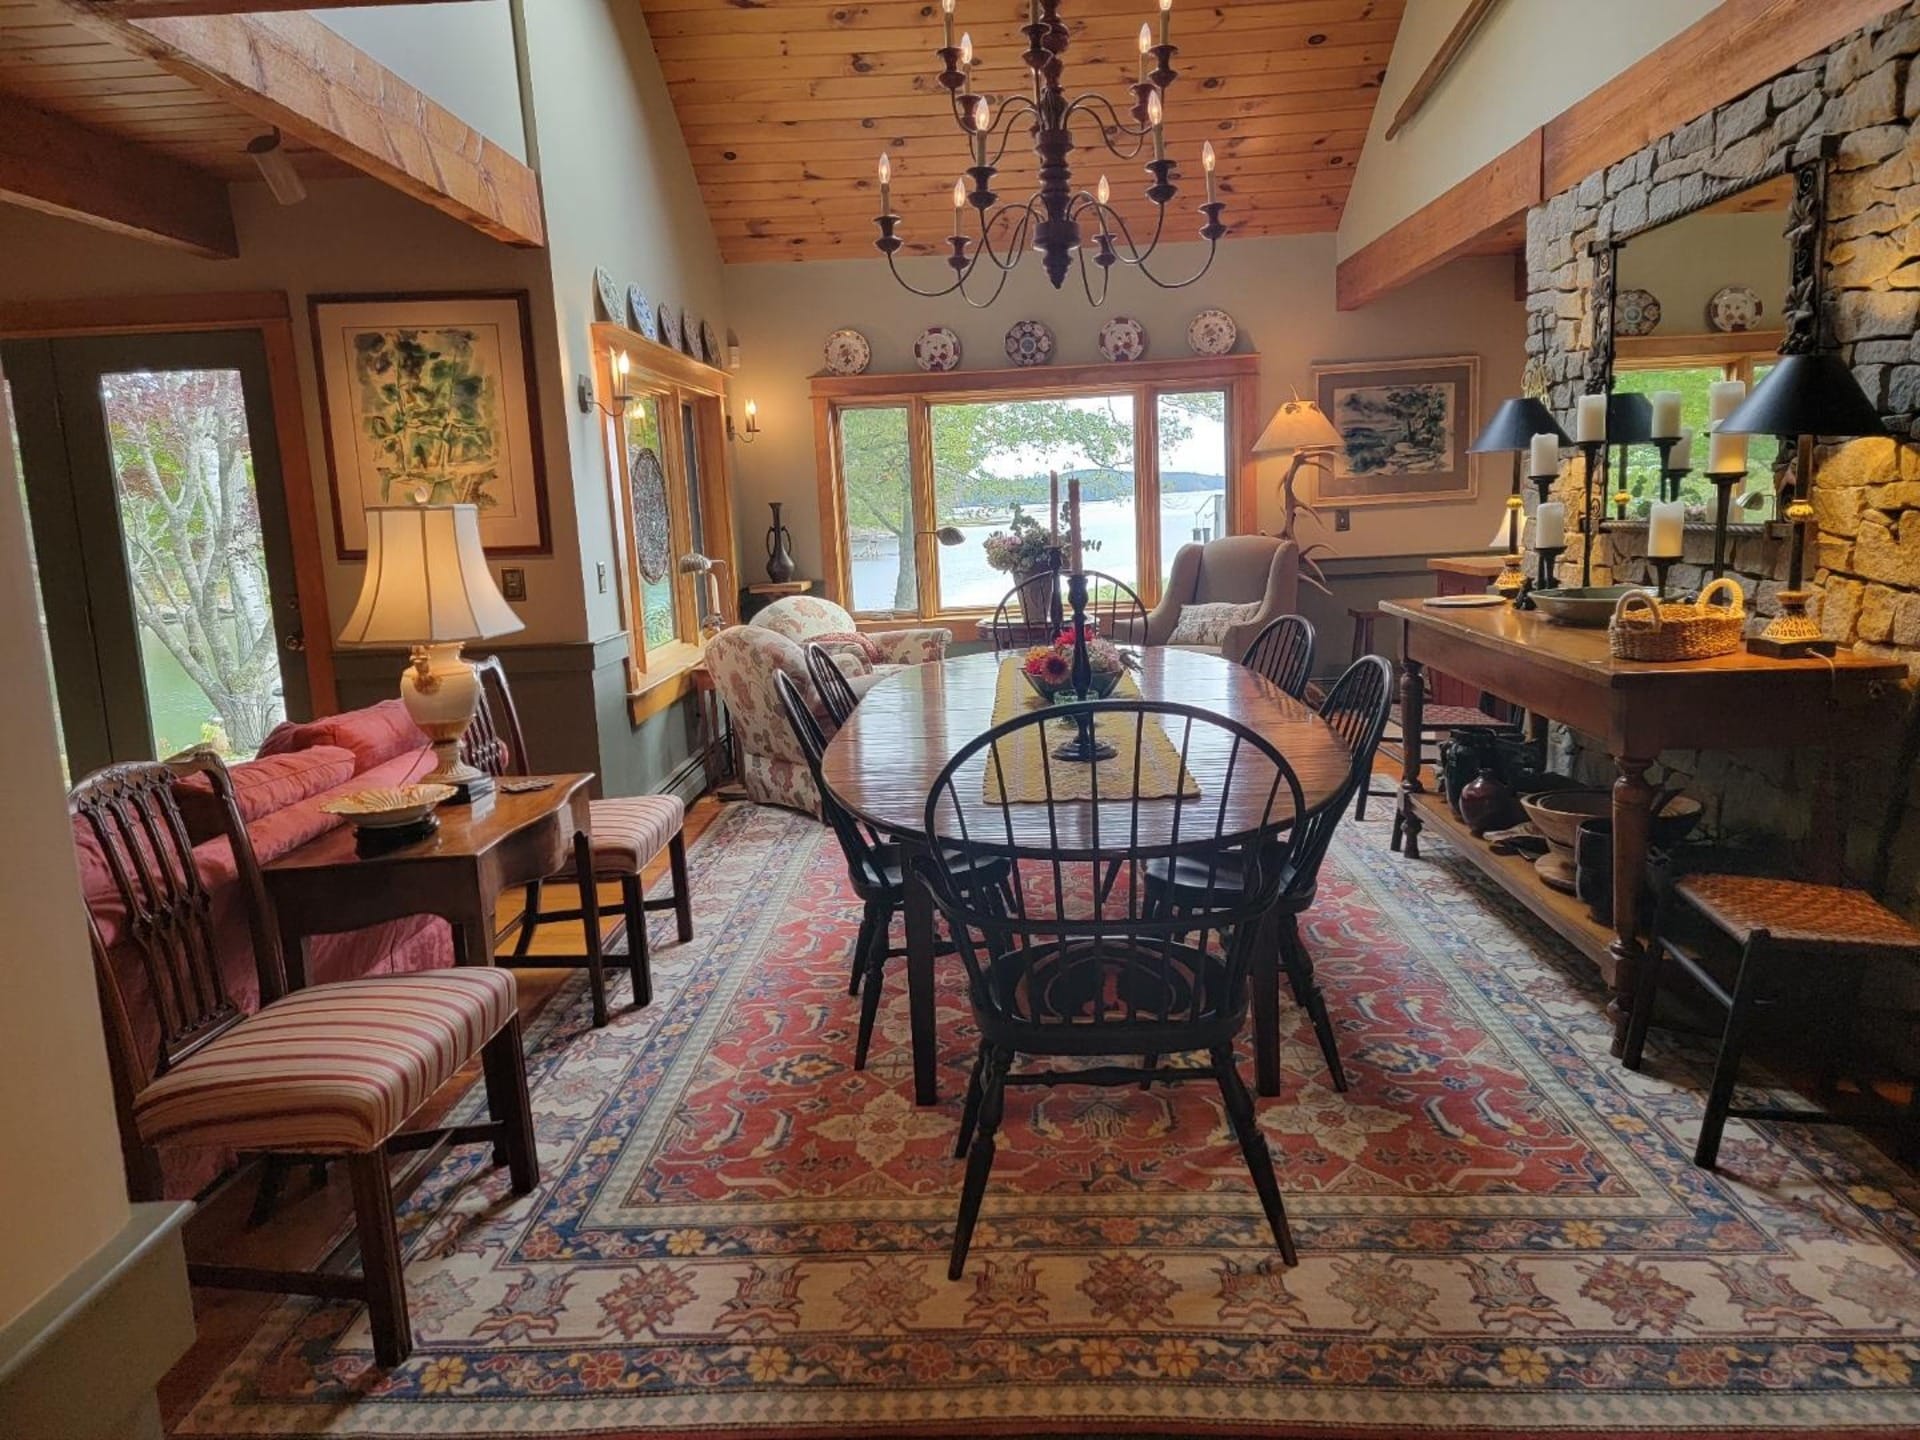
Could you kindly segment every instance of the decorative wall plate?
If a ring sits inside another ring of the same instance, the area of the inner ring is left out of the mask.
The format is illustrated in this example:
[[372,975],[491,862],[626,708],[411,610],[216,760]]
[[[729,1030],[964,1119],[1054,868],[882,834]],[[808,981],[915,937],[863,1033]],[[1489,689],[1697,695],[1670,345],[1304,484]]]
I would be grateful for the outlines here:
[[1763,314],[1764,306],[1760,295],[1751,287],[1743,285],[1730,285],[1719,290],[1710,299],[1706,308],[1706,319],[1714,330],[1722,332],[1739,332],[1753,329]]
[[913,352],[916,363],[923,371],[938,373],[957,369],[961,361],[961,343],[957,334],[947,327],[935,326],[924,330],[914,344]]
[[1147,350],[1147,335],[1142,324],[1131,317],[1116,316],[1104,324],[1099,333],[1099,349],[1108,361],[1121,362],[1134,361],[1143,358]]
[[596,267],[594,273],[595,290],[603,319],[618,324],[625,320],[625,307],[622,287],[604,267]]
[[701,358],[709,365],[718,366],[721,362],[721,350],[717,332],[710,322],[703,321],[701,326],[700,341]]
[[823,354],[825,366],[829,373],[836,375],[857,375],[865,372],[871,362],[871,347],[866,337],[856,329],[842,328],[831,332],[825,342]]
[[653,306],[639,286],[630,285],[627,294],[628,323],[637,333],[650,340],[658,338]]
[[682,315],[680,348],[688,357],[699,358],[699,333],[703,322],[689,310]]
[[1046,325],[1036,320],[1019,320],[1006,332],[1005,343],[1006,353],[1014,365],[1022,367],[1040,366],[1050,363],[1055,346],[1055,337]]
[[681,320],[679,315],[668,302],[662,301],[656,307],[656,316],[659,342],[671,349],[679,349],[681,341]]
[[1624,337],[1637,337],[1652,333],[1662,319],[1662,306],[1657,297],[1645,289],[1630,288],[1619,291],[1615,300],[1615,334]]
[[655,451],[648,446],[635,451],[630,470],[630,478],[634,516],[634,537],[637,563],[643,578],[650,584],[656,584],[670,572],[671,542],[668,502],[663,468]]
[[1187,338],[1190,349],[1197,355],[1210,356],[1224,355],[1231,352],[1237,340],[1237,325],[1229,313],[1219,308],[1208,308],[1195,315],[1188,327]]

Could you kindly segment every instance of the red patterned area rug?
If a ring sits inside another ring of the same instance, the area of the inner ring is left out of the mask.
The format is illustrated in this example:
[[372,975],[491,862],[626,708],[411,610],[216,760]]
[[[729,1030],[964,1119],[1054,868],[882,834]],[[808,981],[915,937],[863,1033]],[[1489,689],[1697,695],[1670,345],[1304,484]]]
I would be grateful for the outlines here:
[[742,804],[720,816],[694,852],[696,942],[657,932],[655,1001],[591,1031],[582,984],[559,993],[529,1038],[545,1185],[518,1201],[476,1150],[448,1160],[403,1216],[416,1354],[391,1374],[373,1368],[364,1318],[349,1304],[283,1303],[178,1426],[177,1435],[822,1437],[1069,1433],[1294,1437],[1920,1433],[1920,1195],[1902,1171],[1844,1133],[1732,1125],[1717,1176],[1689,1164],[1705,1059],[1661,1038],[1646,1076],[1610,1061],[1602,996],[1590,969],[1438,847],[1421,863],[1391,855],[1375,822],[1342,833],[1309,924],[1354,1087],[1333,1093],[1304,1018],[1287,1035],[1285,1094],[1259,1103],[1303,1256],[1298,1269],[1281,1268],[1211,1088],[1016,1090],[965,1280],[943,1273],[962,1171],[951,1152],[974,1037],[957,963],[942,973],[942,1105],[912,1105],[903,976],[891,976],[872,1069],[850,1069],[857,1010],[845,987],[859,913],[829,834],[800,815]]

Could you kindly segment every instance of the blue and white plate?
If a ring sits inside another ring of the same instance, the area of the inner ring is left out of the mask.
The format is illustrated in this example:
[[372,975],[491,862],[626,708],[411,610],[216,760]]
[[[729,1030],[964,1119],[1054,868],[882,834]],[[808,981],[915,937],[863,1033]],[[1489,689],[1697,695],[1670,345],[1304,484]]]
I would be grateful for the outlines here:
[[638,285],[631,285],[627,294],[627,306],[630,327],[637,333],[650,340],[657,339],[653,306]]
[[1051,362],[1055,346],[1055,337],[1046,325],[1036,320],[1019,320],[1007,331],[1005,339],[1006,353],[1014,365],[1021,367],[1043,366]]

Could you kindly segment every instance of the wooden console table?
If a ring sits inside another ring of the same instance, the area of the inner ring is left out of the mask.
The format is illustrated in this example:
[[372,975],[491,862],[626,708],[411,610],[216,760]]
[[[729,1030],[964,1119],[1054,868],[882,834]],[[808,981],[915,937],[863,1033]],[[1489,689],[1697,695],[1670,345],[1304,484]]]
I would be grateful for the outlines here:
[[[1903,663],[1843,653],[1832,659],[1780,660],[1739,652],[1699,662],[1647,663],[1612,659],[1605,630],[1564,627],[1506,605],[1474,609],[1430,608],[1418,598],[1383,602],[1382,614],[1402,624],[1401,699],[1407,738],[1400,798],[1407,856],[1418,858],[1420,831],[1429,824],[1458,839],[1461,853],[1597,963],[1613,992],[1614,1054],[1621,1053],[1640,958],[1636,921],[1647,851],[1653,790],[1646,775],[1662,751],[1673,749],[1746,749],[1822,746],[1826,760],[1815,793],[1812,831],[1825,851],[1819,863],[1837,875],[1839,835],[1833,761],[1856,738],[1869,701],[1906,675]],[[1584,906],[1546,888],[1525,860],[1494,855],[1484,843],[1469,837],[1442,799],[1424,788],[1419,738],[1428,666],[1528,710],[1537,722],[1557,721],[1600,743],[1613,759],[1613,929],[1609,931],[1591,921]]]

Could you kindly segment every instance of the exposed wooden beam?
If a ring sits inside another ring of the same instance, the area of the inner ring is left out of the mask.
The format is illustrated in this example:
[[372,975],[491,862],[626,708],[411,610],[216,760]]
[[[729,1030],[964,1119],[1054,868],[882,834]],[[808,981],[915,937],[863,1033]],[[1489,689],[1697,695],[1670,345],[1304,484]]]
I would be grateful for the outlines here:
[[1339,310],[1357,309],[1390,291],[1463,255],[1486,251],[1490,237],[1516,238],[1523,241],[1526,211],[1544,199],[1541,183],[1541,133],[1535,132],[1343,261],[1336,268],[1336,299]]
[[99,0],[99,8],[104,12],[128,18],[182,18],[259,13],[415,5],[444,2],[442,0]]
[[0,198],[35,210],[213,258],[234,258],[239,251],[225,184],[216,177],[151,151],[35,109],[8,95],[0,94]]
[[537,177],[529,167],[322,23],[304,14],[231,15],[179,18],[129,19],[115,13],[113,0],[61,0],[65,7],[97,32],[315,148],[506,243],[537,248],[546,242]]
[[1482,23],[1500,0],[1469,0],[1466,8],[1442,42],[1396,111],[1384,133],[1384,140],[1391,141],[1414,118],[1453,67]]

